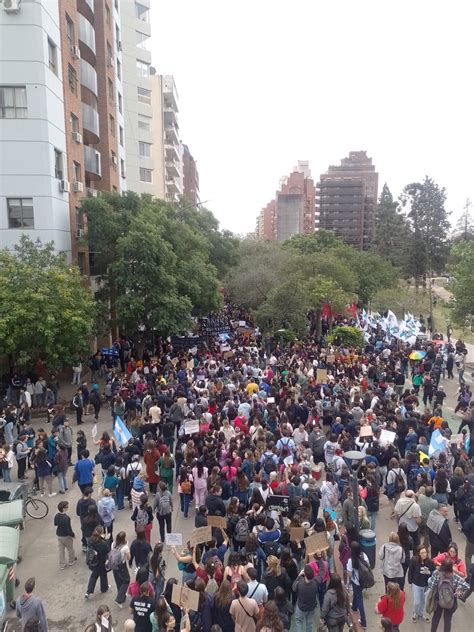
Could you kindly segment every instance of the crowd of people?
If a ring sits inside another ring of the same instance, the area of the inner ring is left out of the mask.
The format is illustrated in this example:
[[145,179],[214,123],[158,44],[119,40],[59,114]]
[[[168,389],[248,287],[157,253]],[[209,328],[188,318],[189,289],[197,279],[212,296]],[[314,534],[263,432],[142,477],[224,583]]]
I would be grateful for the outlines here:
[[[111,428],[93,441],[98,450],[93,460],[81,427],[74,438],[65,410],[57,406],[51,416],[51,430],[26,435],[22,425],[15,450],[20,480],[29,464],[41,493],[55,494],[51,486],[57,473],[60,494],[77,482],[83,494],[75,509],[85,561],[91,573],[83,594],[89,600],[99,579],[100,592],[107,593],[112,575],[116,586],[115,607],[131,609],[125,629],[147,632],[190,630],[198,632],[274,632],[315,630],[316,620],[330,632],[342,632],[347,626],[367,628],[364,591],[374,585],[372,564],[361,542],[360,531],[375,531],[381,508],[393,519],[393,530],[376,552],[386,589],[376,606],[382,631],[396,632],[405,620],[431,622],[431,632],[436,632],[442,617],[447,632],[459,603],[467,600],[474,585],[474,449],[469,440],[474,421],[474,410],[462,376],[461,428],[454,438],[443,413],[446,395],[442,386],[443,358],[440,347],[429,340],[408,345],[386,338],[383,331],[375,331],[363,350],[314,340],[281,344],[275,339],[264,344],[249,326],[248,316],[230,305],[223,314],[231,332],[223,338],[218,335],[196,349],[175,351],[165,342],[153,353],[136,354],[132,345],[118,367],[105,370],[103,390],[94,379],[87,398],[81,386],[77,393],[84,411],[92,393],[103,391],[99,401],[110,408]],[[163,552],[175,509],[198,528],[212,524],[210,541],[171,549],[182,577],[168,577]],[[76,539],[68,502],[64,496],[54,517],[61,570],[77,563]],[[198,609],[182,608],[173,601],[173,586],[180,584],[198,593]],[[131,508],[131,530],[114,532],[116,513]],[[133,438],[121,446],[113,432],[117,418],[125,422]],[[102,631],[111,610],[102,605],[88,631]],[[326,544],[318,550],[307,550],[304,538],[324,533]],[[452,535],[455,528],[462,529],[466,542],[463,560]],[[353,449],[362,455],[356,466],[345,454]],[[20,467],[18,445],[25,444],[25,469]],[[412,613],[405,613],[408,586],[412,593]],[[430,448],[434,432],[442,438],[434,453]],[[9,460],[8,440],[0,459]],[[422,351],[420,360],[409,359],[414,350]],[[156,519],[160,537],[151,539]],[[225,519],[218,528],[209,517]],[[459,345],[447,354],[464,353]],[[70,466],[75,444],[77,460]],[[84,423],[76,408],[77,425]]]

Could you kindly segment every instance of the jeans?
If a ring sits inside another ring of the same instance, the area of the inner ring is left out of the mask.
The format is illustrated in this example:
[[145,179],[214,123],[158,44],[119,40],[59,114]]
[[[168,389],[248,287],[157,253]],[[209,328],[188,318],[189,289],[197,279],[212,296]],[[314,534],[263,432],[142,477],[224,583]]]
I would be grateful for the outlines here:
[[2,470],[4,483],[5,482],[10,483],[12,482],[11,475],[11,470],[10,468],[6,468]]
[[425,599],[425,592],[426,588],[412,584],[413,604],[413,615],[419,618],[423,618]]
[[188,515],[189,506],[191,498],[191,494],[186,494],[180,493],[180,499],[181,511],[183,512],[185,519],[186,517],[187,519]]
[[27,461],[26,456],[25,458],[19,459],[17,460],[18,474],[18,479],[21,480],[25,478],[25,474]]
[[436,606],[431,623],[431,632],[436,632],[442,616],[444,613],[444,628],[443,632],[451,632],[451,623],[452,617],[454,613],[457,608],[457,604],[456,604],[451,610],[442,608],[438,605]]
[[102,593],[108,592],[108,586],[107,572],[104,565],[101,566],[94,568],[91,573],[88,584],[86,592],[87,595],[93,594],[98,577],[100,579],[100,589]]
[[49,494],[52,494],[53,490],[52,489],[52,477],[50,474],[49,476],[43,477],[39,477],[39,486],[41,494],[45,493],[44,492],[44,483],[46,482],[48,489]]
[[119,605],[125,603],[127,591],[130,580],[130,575],[125,561],[118,569],[113,571],[113,574],[117,589],[117,595],[115,600]]
[[465,561],[466,569],[468,573],[471,565],[472,557],[474,554],[474,543],[472,543],[467,540],[466,539],[465,554]]
[[307,611],[301,611],[297,604],[295,611],[295,632],[312,632],[313,630],[314,619],[315,613],[315,609]]
[[332,625],[327,625],[328,632],[344,632],[346,624],[346,620],[344,620],[339,623]]
[[362,627],[367,627],[367,623],[365,611],[364,606],[363,596],[363,592],[362,588],[358,585],[351,581],[353,592],[352,611],[356,612],[359,611],[360,619]]
[[68,561],[70,565],[76,558],[74,549],[73,544],[73,540],[72,536],[58,536],[59,560],[60,568],[64,568],[66,566],[65,553],[66,549],[68,553]]
[[161,542],[165,542],[165,533],[172,533],[172,514],[170,513],[165,515],[161,515],[157,514],[157,519],[159,524],[160,536]]
[[119,510],[124,509],[124,504],[125,492],[124,485],[120,482],[118,486],[116,489],[116,499],[117,507]]
[[378,513],[379,512],[367,512],[370,522],[370,529],[373,531],[377,530],[376,529],[376,521]]
[[59,490],[63,492],[64,492],[68,489],[67,482],[67,473],[62,471],[59,471],[57,476],[58,480]]

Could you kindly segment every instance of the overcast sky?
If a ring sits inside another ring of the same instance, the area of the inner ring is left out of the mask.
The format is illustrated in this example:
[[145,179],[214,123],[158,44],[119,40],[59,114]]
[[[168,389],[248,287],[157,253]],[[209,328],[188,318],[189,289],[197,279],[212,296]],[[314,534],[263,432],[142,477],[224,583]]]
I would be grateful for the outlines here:
[[448,190],[448,208],[456,219],[467,197],[474,201],[473,167],[474,134],[472,29],[474,21],[474,4],[470,1],[376,0],[152,0],[152,60],[160,74],[174,74],[179,96],[181,137],[199,163],[201,198],[225,227],[242,234],[254,230],[257,213],[273,196],[280,180],[299,160],[309,159],[314,179],[353,150],[367,150],[379,173],[379,192],[385,180],[397,197],[405,184],[429,175]]

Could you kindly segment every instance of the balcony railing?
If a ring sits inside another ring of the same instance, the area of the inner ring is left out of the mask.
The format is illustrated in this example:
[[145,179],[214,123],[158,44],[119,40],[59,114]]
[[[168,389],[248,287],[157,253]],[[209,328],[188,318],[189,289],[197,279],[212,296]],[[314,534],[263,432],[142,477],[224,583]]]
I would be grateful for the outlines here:
[[85,145],[84,148],[84,164],[87,175],[90,180],[96,180],[101,178],[101,164],[100,153],[92,147]]
[[92,25],[85,17],[78,13],[77,17],[79,30],[79,40],[83,42],[95,55],[96,51],[95,38],[95,33],[94,29]]
[[80,63],[81,75],[80,80],[80,84],[87,88],[96,96],[98,96],[97,74],[94,68],[88,62],[81,58]]
[[88,136],[87,132],[93,137],[86,138],[86,142],[95,143],[99,142],[99,115],[97,111],[92,107],[86,103],[82,103],[83,129],[86,137]]

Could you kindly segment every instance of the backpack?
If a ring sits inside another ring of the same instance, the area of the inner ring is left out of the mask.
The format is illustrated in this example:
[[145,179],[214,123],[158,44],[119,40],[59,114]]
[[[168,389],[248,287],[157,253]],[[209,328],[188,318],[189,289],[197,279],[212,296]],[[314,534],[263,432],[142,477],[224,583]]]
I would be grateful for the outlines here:
[[269,475],[271,473],[276,471],[276,465],[274,461],[272,456],[267,455],[264,462],[263,467],[265,473]]
[[189,618],[191,625],[191,630],[194,632],[204,632],[204,629],[201,616],[201,612],[196,610],[193,614],[189,613]]
[[113,513],[110,507],[106,505],[102,505],[101,508],[100,515],[104,525],[110,525],[113,520]]
[[455,599],[454,584],[452,579],[445,577],[440,577],[437,587],[437,597],[438,603],[441,608],[450,610],[454,608],[455,604]]
[[144,530],[148,524],[149,519],[148,512],[142,508],[138,508],[137,513],[137,515],[135,521],[136,529],[139,530]]
[[395,484],[395,488],[397,493],[402,493],[405,489],[406,488],[404,479],[401,472],[401,468],[396,473]]
[[164,493],[159,496],[158,503],[158,507],[159,515],[166,515],[171,513],[171,508],[170,497],[168,493]]
[[234,534],[234,539],[240,542],[245,542],[250,533],[249,526],[247,519],[244,517],[240,518],[235,527]]
[[98,554],[96,550],[90,546],[87,548],[86,557],[86,563],[87,567],[91,570],[95,569],[98,565]]
[[123,563],[122,559],[122,555],[121,548],[112,548],[108,554],[107,561],[107,565],[108,569],[113,571],[119,569]]
[[362,589],[365,589],[373,587],[375,583],[374,575],[369,565],[365,561],[361,556],[359,559],[359,567],[358,571],[359,577],[359,584]]
[[268,541],[264,543],[263,542],[263,547],[262,547],[267,557],[271,555],[278,557],[281,553],[281,547],[278,541]]
[[187,494],[191,494],[192,488],[191,482],[188,480],[185,481],[181,483],[181,487],[182,493]]
[[135,479],[138,475],[139,473],[139,469],[138,465],[135,467],[134,468],[132,463],[130,466],[130,469],[128,475],[128,480],[132,486]]

